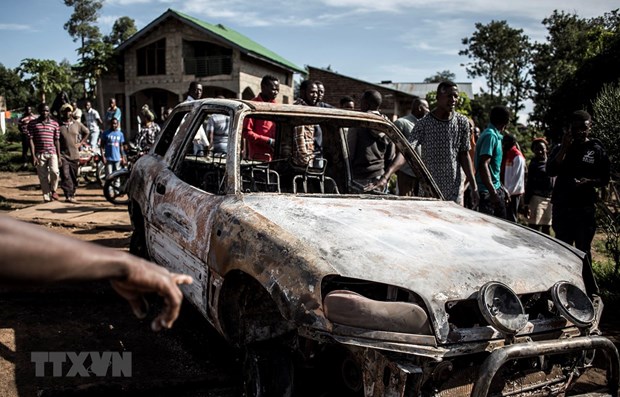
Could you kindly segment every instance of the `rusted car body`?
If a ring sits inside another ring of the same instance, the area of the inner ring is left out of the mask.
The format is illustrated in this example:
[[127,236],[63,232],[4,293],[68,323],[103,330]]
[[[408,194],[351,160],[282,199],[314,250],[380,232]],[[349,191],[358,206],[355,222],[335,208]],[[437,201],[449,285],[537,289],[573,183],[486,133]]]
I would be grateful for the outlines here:
[[[607,356],[608,395],[617,394],[619,369],[618,352],[612,343],[597,331],[603,303],[593,293],[590,269],[582,253],[531,229],[465,209],[442,198],[430,176],[401,133],[382,117],[366,113],[290,105],[279,105],[236,100],[210,99],[179,104],[168,121],[155,147],[135,164],[130,181],[130,214],[135,228],[131,250],[172,270],[192,275],[195,282],[183,290],[187,298],[222,335],[247,352],[246,394],[251,395],[290,395],[295,389],[295,377],[290,369],[297,364],[326,369],[327,375],[340,386],[333,395],[410,396],[558,395],[567,393],[582,372],[592,364],[594,350]],[[356,182],[352,164],[359,153],[355,135],[369,130],[401,152],[420,179],[420,197],[403,197],[368,191]],[[242,130],[247,119],[274,121],[277,131],[274,149],[266,161],[247,160]],[[192,139],[215,113],[228,117],[228,148],[226,154],[193,155]],[[323,149],[318,167],[291,167],[290,158],[295,149],[295,128],[306,125],[320,126]]]

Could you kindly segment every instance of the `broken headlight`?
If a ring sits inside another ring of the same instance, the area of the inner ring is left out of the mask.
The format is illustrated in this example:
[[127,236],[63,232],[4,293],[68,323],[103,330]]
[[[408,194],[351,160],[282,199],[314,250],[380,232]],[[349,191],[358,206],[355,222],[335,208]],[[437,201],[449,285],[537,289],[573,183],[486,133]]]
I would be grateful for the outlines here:
[[555,307],[562,316],[577,326],[585,327],[591,325],[595,318],[595,312],[594,305],[585,292],[573,284],[565,281],[562,281],[555,284],[551,289],[551,294]]
[[498,282],[489,282],[481,287],[477,299],[480,311],[488,323],[501,332],[508,334],[515,334],[526,326],[529,318],[525,312],[522,304],[518,296],[505,284]]

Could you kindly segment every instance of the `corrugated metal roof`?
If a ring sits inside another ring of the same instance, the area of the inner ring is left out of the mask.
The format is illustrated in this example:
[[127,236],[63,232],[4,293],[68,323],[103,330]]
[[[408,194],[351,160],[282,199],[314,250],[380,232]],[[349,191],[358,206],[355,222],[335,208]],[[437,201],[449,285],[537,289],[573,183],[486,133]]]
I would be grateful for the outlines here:
[[160,22],[170,16],[175,17],[209,33],[215,35],[248,55],[274,63],[292,71],[305,74],[305,70],[240,33],[232,29],[221,24],[214,25],[191,16],[169,8],[165,13],[145,27],[119,46],[116,50],[122,50],[132,43],[139,37],[143,36]]

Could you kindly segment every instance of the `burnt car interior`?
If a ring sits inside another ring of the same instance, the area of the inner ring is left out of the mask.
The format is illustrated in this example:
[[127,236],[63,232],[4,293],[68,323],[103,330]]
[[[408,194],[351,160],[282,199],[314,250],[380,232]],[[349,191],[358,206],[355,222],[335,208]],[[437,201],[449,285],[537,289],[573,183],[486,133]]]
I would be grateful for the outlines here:
[[[325,117],[306,117],[287,115],[251,115],[252,118],[273,121],[276,127],[276,142],[272,152],[260,156],[267,159],[254,159],[248,157],[247,142],[243,138],[239,151],[241,160],[239,178],[243,193],[262,192],[267,193],[350,194],[370,193],[383,194],[388,192],[369,189],[369,182],[355,173],[355,168],[364,168],[368,153],[369,139],[358,139],[358,136],[372,136],[371,142],[375,142],[383,159],[383,169],[387,168],[396,156],[395,146],[386,133],[361,126],[359,120],[353,120]],[[187,139],[184,151],[185,155],[175,172],[180,179],[204,191],[215,194],[223,194],[227,191],[226,162],[227,153],[194,153],[192,139]],[[320,141],[315,140],[314,151],[311,155],[307,155],[302,163],[292,160],[298,155],[296,146],[299,141],[299,132],[303,127],[314,129]],[[202,121],[190,127],[195,132],[189,135],[196,136],[201,128],[205,128],[210,113],[203,113]]]

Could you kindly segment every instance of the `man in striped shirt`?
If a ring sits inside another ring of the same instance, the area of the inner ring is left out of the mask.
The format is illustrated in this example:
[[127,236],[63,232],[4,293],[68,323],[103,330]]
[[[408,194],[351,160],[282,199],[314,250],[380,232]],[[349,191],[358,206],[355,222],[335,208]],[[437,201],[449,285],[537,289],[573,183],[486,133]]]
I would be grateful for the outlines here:
[[60,131],[58,123],[50,117],[50,109],[47,104],[41,103],[38,108],[40,116],[36,119],[32,120],[28,125],[27,131],[30,142],[33,163],[36,167],[43,194],[43,200],[47,202],[60,199],[55,190],[58,188],[59,178],[60,146],[59,141],[60,135]]

